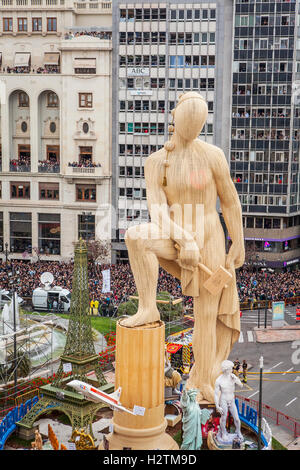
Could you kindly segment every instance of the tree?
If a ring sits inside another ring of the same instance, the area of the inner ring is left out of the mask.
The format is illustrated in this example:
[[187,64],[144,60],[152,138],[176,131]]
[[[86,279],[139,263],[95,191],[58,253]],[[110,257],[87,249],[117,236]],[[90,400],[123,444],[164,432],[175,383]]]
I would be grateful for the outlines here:
[[106,263],[110,261],[111,247],[111,243],[106,240],[89,240],[85,243],[87,244],[88,257],[88,261],[101,264]]

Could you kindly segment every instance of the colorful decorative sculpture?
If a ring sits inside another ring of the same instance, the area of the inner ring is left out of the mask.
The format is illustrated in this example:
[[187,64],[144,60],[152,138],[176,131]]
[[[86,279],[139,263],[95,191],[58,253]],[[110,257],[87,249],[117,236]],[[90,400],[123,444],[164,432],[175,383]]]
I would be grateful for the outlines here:
[[192,389],[188,390],[184,389],[183,394],[182,392],[180,403],[183,413],[182,423],[183,431],[183,439],[181,447],[181,450],[200,450],[203,442],[202,435],[202,430],[201,425],[205,425],[208,420],[210,416],[212,411],[205,409],[201,409],[199,405],[196,401],[196,398],[198,393],[198,389]]

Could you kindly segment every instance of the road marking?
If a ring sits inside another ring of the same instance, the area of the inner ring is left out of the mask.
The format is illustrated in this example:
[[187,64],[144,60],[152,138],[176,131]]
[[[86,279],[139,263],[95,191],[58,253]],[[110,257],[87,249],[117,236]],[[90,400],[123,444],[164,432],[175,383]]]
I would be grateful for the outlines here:
[[241,330],[238,342],[240,343],[244,341],[243,334]]
[[258,393],[260,392],[258,390],[249,396],[247,397],[250,398],[257,394]]
[[292,371],[293,369],[293,367],[291,368],[287,371],[286,371],[281,375],[286,375],[286,373]]
[[296,400],[297,400],[298,397],[296,397],[293,399],[285,405],[287,407],[288,406]]
[[279,363],[270,368],[270,370],[271,370],[277,367],[282,364],[284,363],[282,362]]
[[248,340],[249,342],[253,342],[254,340],[253,336],[253,332],[251,331],[247,331]]

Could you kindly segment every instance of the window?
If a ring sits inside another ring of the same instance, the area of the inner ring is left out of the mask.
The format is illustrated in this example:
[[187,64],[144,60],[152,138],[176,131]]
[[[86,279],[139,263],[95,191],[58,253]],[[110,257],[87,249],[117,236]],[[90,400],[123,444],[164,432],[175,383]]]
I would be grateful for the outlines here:
[[38,17],[40,18],[32,18],[32,31],[37,32],[41,32],[42,30],[42,18]]
[[11,182],[10,185],[10,189],[11,197],[12,199],[16,198],[25,199],[30,199],[30,183],[28,182],[18,183],[20,182]]
[[93,102],[93,97],[92,93],[79,93],[79,107],[82,108],[92,108]]
[[96,202],[96,185],[76,185],[76,201],[83,201]]
[[55,18],[47,18],[47,31],[50,32],[56,32],[57,30],[57,19]]
[[78,238],[82,238],[84,240],[95,240],[95,215],[89,214],[82,214],[78,215]]
[[60,214],[38,214],[38,242],[39,252],[41,253],[59,255],[60,253],[60,234],[61,230],[60,223]]
[[60,149],[59,145],[47,145],[46,147],[46,151],[47,161],[50,162],[55,163],[59,163],[60,157]]
[[44,199],[51,200],[59,200],[59,183],[39,183],[39,199],[42,200],[46,200]]
[[18,31],[20,32],[27,31],[27,18],[18,18]]
[[90,146],[80,146],[79,149],[79,163],[84,166],[90,166],[88,165],[92,163],[93,152],[93,148]]
[[59,99],[57,94],[53,92],[49,92],[47,95],[47,107],[58,107]]
[[11,18],[3,18],[3,31],[5,32],[9,32],[13,30],[13,19]]
[[19,92],[18,96],[19,106],[20,107],[29,107],[29,96],[24,92]]
[[22,253],[26,251],[31,253],[32,249],[32,230],[31,213],[19,212],[21,213],[10,213],[10,251],[16,253]]

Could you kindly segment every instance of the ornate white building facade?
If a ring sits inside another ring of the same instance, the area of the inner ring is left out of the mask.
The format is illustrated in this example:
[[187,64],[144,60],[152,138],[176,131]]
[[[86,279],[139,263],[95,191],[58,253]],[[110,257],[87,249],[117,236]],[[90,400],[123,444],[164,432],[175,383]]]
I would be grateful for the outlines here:
[[91,239],[97,238],[97,225],[102,223],[103,214],[98,207],[110,203],[111,191],[111,2],[56,0],[0,0],[0,47],[1,57],[0,80],[1,115],[1,174],[0,223],[0,248],[3,260],[9,253],[12,258],[31,258],[37,254],[42,259],[67,259],[72,256],[75,243],[79,236]]

